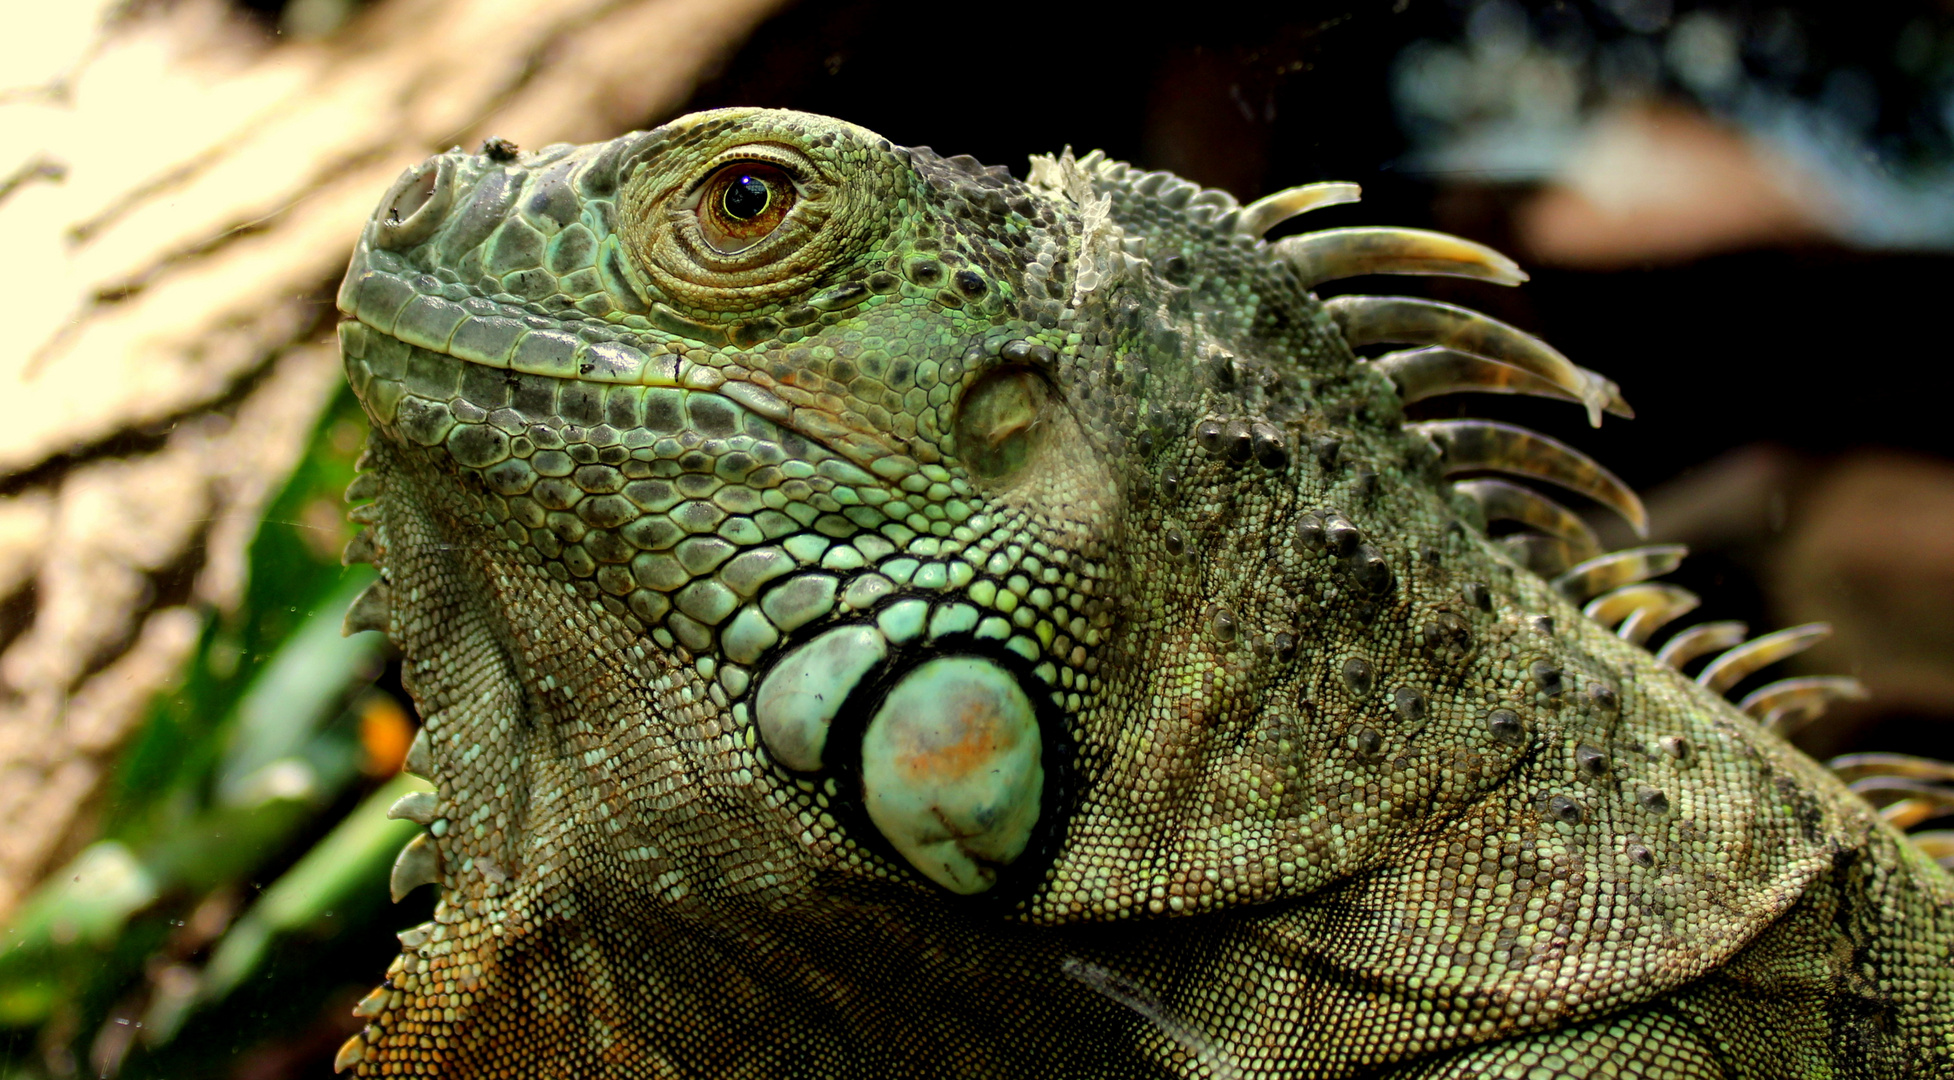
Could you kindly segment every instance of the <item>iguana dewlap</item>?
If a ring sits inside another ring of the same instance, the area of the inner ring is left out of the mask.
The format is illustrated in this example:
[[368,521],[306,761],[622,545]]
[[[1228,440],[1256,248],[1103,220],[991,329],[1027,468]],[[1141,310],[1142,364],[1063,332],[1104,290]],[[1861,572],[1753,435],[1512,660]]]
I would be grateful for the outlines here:
[[[339,1062],[365,1077],[1954,1077],[1954,883],[1837,781],[1718,693],[1810,638],[1806,630],[1746,644],[1721,623],[1668,635],[1662,663],[1642,645],[1695,598],[1645,579],[1674,567],[1671,548],[1600,555],[1581,520],[1510,475],[1567,486],[1640,522],[1640,504],[1609,472],[1545,435],[1484,421],[1404,422],[1405,401],[1460,390],[1540,393],[1625,412],[1614,386],[1511,326],[1410,297],[1314,297],[1317,283],[1368,273],[1442,273],[1516,284],[1518,268],[1477,244],[1407,229],[1338,229],[1265,242],[1270,227],[1356,189],[1312,184],[1252,204],[1097,156],[1034,159],[1029,181],[818,116],[744,109],[703,113],[599,145],[443,153],[403,175],[365,229],[339,298],[346,369],[374,424],[350,557],[381,570],[348,622],[392,635],[426,724],[409,764],[439,788],[396,809],[428,827],[395,866],[394,891],[439,883],[436,919],[413,929]],[[1758,716],[1812,710],[1850,681],[1802,679],[1745,700]],[[1380,342],[1423,346],[1363,361],[1351,349]],[[1680,665],[1727,648],[1698,682]],[[1489,519],[1527,527],[1496,543]]]

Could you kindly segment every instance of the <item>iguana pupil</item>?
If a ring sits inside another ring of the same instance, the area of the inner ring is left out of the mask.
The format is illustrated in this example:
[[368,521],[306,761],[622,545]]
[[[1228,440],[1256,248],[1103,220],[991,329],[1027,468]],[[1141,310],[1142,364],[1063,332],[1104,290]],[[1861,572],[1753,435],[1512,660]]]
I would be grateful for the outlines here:
[[722,198],[722,206],[728,216],[738,220],[752,219],[764,212],[769,202],[770,189],[766,182],[750,174],[739,176],[728,185]]

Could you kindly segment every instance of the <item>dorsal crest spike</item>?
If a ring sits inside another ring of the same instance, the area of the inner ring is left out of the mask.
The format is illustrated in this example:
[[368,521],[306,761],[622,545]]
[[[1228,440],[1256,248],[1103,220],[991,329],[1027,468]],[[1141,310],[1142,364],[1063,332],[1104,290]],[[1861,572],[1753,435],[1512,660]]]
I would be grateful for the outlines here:
[[[1527,395],[1580,403],[1580,398],[1552,381],[1519,366],[1441,345],[1391,352],[1368,361],[1394,382],[1405,405],[1435,397],[1464,392]],[[1614,384],[1591,370],[1576,367],[1586,379],[1609,386],[1611,397],[1606,412],[1626,419],[1633,417],[1633,411],[1622,401]]]
[[1871,695],[1858,679],[1847,676],[1806,676],[1778,680],[1754,691],[1742,699],[1738,706],[1740,710],[1754,717],[1764,726],[1781,734],[1818,718],[1833,703],[1839,701],[1864,701]]
[[1466,419],[1412,423],[1406,427],[1432,438],[1442,450],[1441,464],[1447,476],[1480,471],[1502,472],[1546,481],[1587,496],[1615,510],[1634,528],[1638,536],[1647,536],[1649,517],[1639,497],[1620,479],[1585,454],[1549,436],[1515,425],[1492,421]]
[[1458,482],[1452,486],[1455,492],[1472,500],[1488,522],[1507,521],[1536,529],[1565,541],[1583,562],[1602,553],[1602,547],[1592,528],[1576,514],[1533,489],[1495,477],[1481,477]]
[[1494,543],[1517,563],[1540,576],[1550,578],[1564,572],[1579,560],[1575,547],[1563,538],[1539,532],[1524,531],[1498,538]]
[[1714,659],[1697,677],[1698,683],[1721,695],[1763,667],[1804,651],[1831,635],[1832,629],[1828,623],[1816,622],[1789,628],[1764,635],[1729,649]]
[[[1622,588],[1618,593],[1637,592],[1639,602],[1617,626],[1617,636],[1636,645],[1646,645],[1653,634],[1664,626],[1700,607],[1701,599],[1690,590],[1664,583],[1640,583]],[[1592,603],[1600,603],[1605,597]]]
[[1380,344],[1440,345],[1521,367],[1571,394],[1587,407],[1591,426],[1599,426],[1602,412],[1611,411],[1617,395],[1610,383],[1578,367],[1546,342],[1511,325],[1463,307],[1439,301],[1403,296],[1345,295],[1324,302],[1351,348]]
[[1748,633],[1748,625],[1739,621],[1717,621],[1689,627],[1670,638],[1655,655],[1658,661],[1678,669],[1703,656],[1736,646],[1744,640]]
[[1512,287],[1528,280],[1528,275],[1513,260],[1491,248],[1450,234],[1418,229],[1391,227],[1352,227],[1308,232],[1275,241],[1271,250],[1294,266],[1305,287],[1312,289],[1327,281],[1372,274],[1425,275],[1462,277]]
[[1573,602],[1581,603],[1610,590],[1671,572],[1676,569],[1687,554],[1687,548],[1679,544],[1659,544],[1620,550],[1602,555],[1579,564],[1552,582],[1556,589]]
[[1327,206],[1358,202],[1361,196],[1361,189],[1358,184],[1343,182],[1322,182],[1284,189],[1246,205],[1236,225],[1237,233],[1258,240],[1273,227],[1293,217]]

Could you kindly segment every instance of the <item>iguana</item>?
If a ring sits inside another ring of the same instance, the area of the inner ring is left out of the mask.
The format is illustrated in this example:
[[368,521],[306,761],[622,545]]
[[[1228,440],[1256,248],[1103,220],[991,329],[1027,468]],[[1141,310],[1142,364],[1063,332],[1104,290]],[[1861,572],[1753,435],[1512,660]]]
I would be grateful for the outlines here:
[[[394,893],[438,882],[436,917],[412,930],[337,1063],[363,1077],[1954,1077],[1954,882],[1847,788],[1760,723],[1852,691],[1839,679],[1774,683],[1734,709],[1718,692],[1810,638],[1807,630],[1742,642],[1724,623],[1674,633],[1657,658],[1641,644],[1695,599],[1647,579],[1674,567],[1668,547],[1600,554],[1581,518],[1508,474],[1559,484],[1642,522],[1641,504],[1611,473],[1550,437],[1486,420],[1405,421],[1405,402],[1459,390],[1541,393],[1626,413],[1615,386],[1515,328],[1431,299],[1313,295],[1318,283],[1368,273],[1444,273],[1511,285],[1525,276],[1497,252],[1433,232],[1359,227],[1264,239],[1285,218],[1357,194],[1351,185],[1310,184],[1253,203],[1094,155],[1034,158],[1027,180],[810,114],[731,108],[595,145],[446,152],[404,173],[365,228],[339,298],[345,366],[374,425],[347,558],[380,568],[347,625],[391,634],[425,723],[408,766],[437,785],[395,809],[427,827],[395,864]],[[1420,346],[1365,360],[1352,350],[1382,342]],[[1528,525],[1517,541],[1488,538],[1492,522]],[[1678,668],[1724,648],[1696,680]]]

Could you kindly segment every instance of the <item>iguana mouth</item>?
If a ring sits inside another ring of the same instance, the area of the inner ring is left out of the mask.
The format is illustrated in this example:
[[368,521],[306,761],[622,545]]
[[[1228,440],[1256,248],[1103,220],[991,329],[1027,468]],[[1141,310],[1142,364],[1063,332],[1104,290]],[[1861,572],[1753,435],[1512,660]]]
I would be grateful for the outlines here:
[[[365,327],[419,348],[483,366],[515,373],[616,385],[679,386],[704,390],[716,389],[727,381],[718,368],[688,360],[682,350],[649,350],[624,339],[630,331],[599,320],[574,318],[575,331],[565,330],[563,315],[539,316],[510,294],[484,297],[475,289],[414,271],[391,252],[364,246],[358,253],[340,296],[340,308]],[[680,330],[696,341],[724,344],[726,334],[666,312],[645,324],[667,331]],[[785,406],[776,405],[771,411],[785,412]]]
[[[746,599],[805,561],[818,563],[836,535],[856,528],[842,513],[878,481],[843,458],[716,393],[673,385],[612,384],[495,369],[413,345],[351,320],[340,326],[349,377],[377,423],[389,426],[411,445],[443,451],[501,501],[507,538],[565,562],[572,578],[587,579],[666,639],[699,652],[713,646],[714,630]],[[806,587],[776,599],[769,612],[774,629],[788,633],[834,607],[835,579],[827,576],[824,588]],[[733,646],[732,660],[751,664],[763,649],[750,634],[751,647]]]

